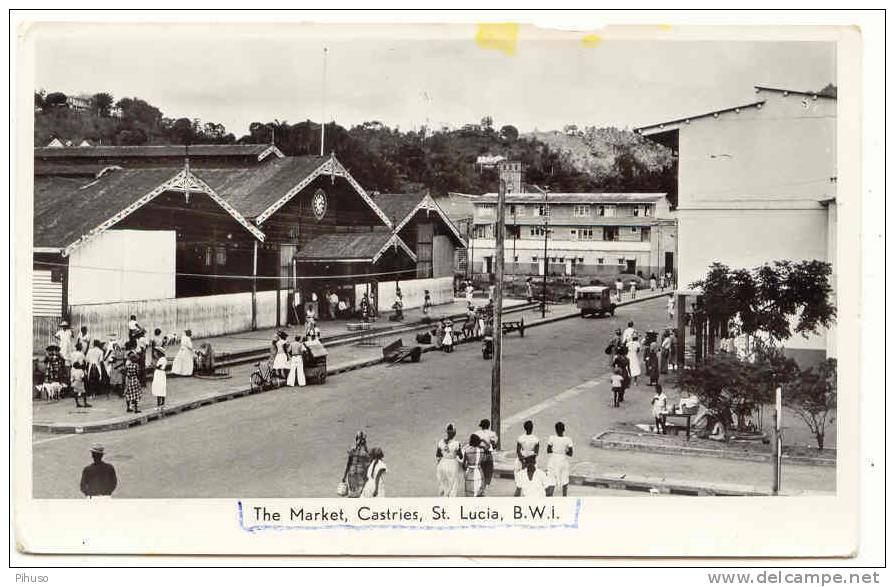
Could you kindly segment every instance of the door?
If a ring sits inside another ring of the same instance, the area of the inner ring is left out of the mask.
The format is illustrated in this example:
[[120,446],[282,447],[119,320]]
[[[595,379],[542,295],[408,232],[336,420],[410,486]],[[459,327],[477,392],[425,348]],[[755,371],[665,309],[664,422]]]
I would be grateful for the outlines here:
[[492,265],[493,257],[491,256],[485,256],[484,259],[484,273],[489,276],[492,272]]
[[673,262],[674,258],[674,252],[665,252],[665,267],[664,272],[667,274],[673,274],[674,264]]
[[634,274],[636,269],[636,260],[632,260],[628,259],[630,260],[626,260],[626,273]]

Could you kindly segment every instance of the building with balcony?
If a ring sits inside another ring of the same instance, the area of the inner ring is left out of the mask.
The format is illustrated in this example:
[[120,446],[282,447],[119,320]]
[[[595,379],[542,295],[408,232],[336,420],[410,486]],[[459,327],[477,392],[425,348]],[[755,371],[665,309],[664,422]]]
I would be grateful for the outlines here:
[[[670,211],[665,193],[507,193],[505,200],[505,273],[519,275],[543,275],[546,266],[548,275],[587,277],[610,276],[625,273],[647,277],[651,274],[675,273],[677,256],[676,241],[676,221]],[[487,194],[474,197],[474,231],[469,248],[473,274],[490,275],[494,269],[495,234],[497,194]]]

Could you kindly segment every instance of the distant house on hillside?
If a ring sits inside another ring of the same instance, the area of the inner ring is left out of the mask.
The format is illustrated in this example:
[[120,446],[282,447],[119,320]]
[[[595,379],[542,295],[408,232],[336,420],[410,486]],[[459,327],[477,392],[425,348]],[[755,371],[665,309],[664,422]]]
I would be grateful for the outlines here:
[[55,137],[45,146],[48,148],[61,148],[67,146],[64,142],[57,137]]
[[506,160],[506,157],[499,155],[481,155],[477,157],[476,164],[477,169],[480,170],[488,168],[492,168],[496,167],[498,163]]
[[79,96],[68,96],[66,102],[69,109],[82,112],[90,110],[92,107],[92,98],[85,95],[81,95]]

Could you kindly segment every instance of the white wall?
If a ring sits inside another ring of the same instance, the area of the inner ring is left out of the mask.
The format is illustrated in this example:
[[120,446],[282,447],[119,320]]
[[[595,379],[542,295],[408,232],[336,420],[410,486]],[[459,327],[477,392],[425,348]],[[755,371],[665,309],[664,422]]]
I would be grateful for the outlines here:
[[68,300],[70,305],[125,302],[129,301],[170,299],[175,297],[176,245],[176,231],[156,230],[108,230],[71,253],[69,264],[69,283]]
[[[423,305],[425,289],[429,289],[432,304],[436,305],[450,303],[454,301],[453,276],[436,278],[405,280],[399,282],[402,294],[404,309],[417,308]],[[377,303],[380,314],[392,311],[392,305],[395,300],[395,280],[386,282],[379,282],[378,287],[379,298]]]

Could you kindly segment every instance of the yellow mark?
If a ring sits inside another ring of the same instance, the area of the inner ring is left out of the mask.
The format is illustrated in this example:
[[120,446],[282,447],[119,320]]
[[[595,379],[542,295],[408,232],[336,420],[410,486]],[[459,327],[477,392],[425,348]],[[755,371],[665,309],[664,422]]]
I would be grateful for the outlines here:
[[581,43],[584,47],[593,48],[598,46],[602,42],[602,38],[596,34],[589,34],[581,37]]
[[659,24],[658,26],[660,30],[665,31],[671,31],[673,28],[673,26],[669,24]]
[[475,38],[477,44],[482,47],[488,49],[495,49],[501,51],[507,55],[512,55],[515,53],[518,34],[518,24],[514,23],[489,23],[478,25],[478,31]]

